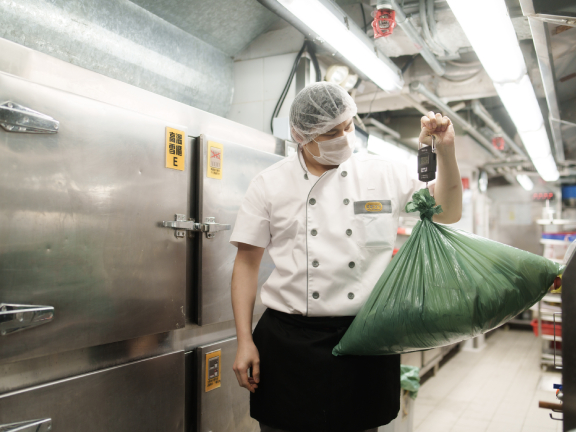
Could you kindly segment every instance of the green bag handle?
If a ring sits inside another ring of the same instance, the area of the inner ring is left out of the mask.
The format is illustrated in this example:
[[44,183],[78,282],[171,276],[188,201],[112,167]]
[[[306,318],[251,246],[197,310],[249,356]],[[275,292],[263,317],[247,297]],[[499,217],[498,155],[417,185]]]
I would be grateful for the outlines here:
[[436,201],[430,194],[428,188],[424,188],[414,193],[412,197],[413,201],[408,202],[405,207],[405,211],[408,213],[413,212],[420,212],[420,219],[423,220],[426,218],[431,221],[434,215],[442,213],[443,211],[440,205],[436,205]]

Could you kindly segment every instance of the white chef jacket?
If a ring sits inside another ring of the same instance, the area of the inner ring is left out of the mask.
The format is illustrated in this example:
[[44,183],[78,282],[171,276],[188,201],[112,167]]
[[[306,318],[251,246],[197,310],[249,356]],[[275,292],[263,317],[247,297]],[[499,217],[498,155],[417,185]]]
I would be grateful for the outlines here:
[[285,313],[309,316],[355,316],[367,299],[376,283],[391,259],[400,215],[405,215],[404,208],[414,192],[424,186],[405,164],[387,161],[385,157],[354,153],[349,160],[317,177],[309,172],[299,151],[259,173],[252,181],[241,205],[230,241],[234,245],[244,243],[267,249],[276,267],[261,289],[261,299],[265,306]]

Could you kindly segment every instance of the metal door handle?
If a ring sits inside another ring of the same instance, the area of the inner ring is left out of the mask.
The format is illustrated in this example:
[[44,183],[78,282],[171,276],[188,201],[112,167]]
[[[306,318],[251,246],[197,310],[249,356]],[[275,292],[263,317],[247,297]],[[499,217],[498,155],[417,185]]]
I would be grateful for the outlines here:
[[164,227],[173,228],[175,231],[175,236],[179,238],[184,237],[186,231],[197,232],[204,232],[207,238],[214,238],[217,231],[231,230],[231,224],[222,224],[216,223],[216,217],[207,217],[204,223],[198,223],[191,219],[187,220],[184,214],[175,214],[175,221],[163,221],[162,224]]
[[[24,330],[47,323],[53,320],[54,312],[54,307],[50,306],[30,305],[0,303],[0,335],[4,336],[8,334]],[[0,432],[4,431],[0,427]]]
[[0,104],[0,124],[5,130],[10,132],[31,133],[57,133],[59,128],[59,122],[51,117],[18,104],[9,101]]
[[51,419],[47,418],[48,419],[43,419],[27,421],[8,424],[0,425],[0,432],[47,432],[51,430],[52,426]]

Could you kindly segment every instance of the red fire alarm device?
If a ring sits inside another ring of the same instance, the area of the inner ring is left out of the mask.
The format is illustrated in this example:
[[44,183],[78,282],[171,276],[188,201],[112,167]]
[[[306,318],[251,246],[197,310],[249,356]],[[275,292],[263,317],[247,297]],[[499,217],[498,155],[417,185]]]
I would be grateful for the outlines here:
[[504,150],[504,144],[505,146],[504,138],[501,136],[496,136],[492,138],[492,143],[494,148],[498,150]]
[[396,26],[395,11],[390,9],[378,9],[374,14],[374,19],[372,25],[374,32],[374,38],[385,37],[390,36]]

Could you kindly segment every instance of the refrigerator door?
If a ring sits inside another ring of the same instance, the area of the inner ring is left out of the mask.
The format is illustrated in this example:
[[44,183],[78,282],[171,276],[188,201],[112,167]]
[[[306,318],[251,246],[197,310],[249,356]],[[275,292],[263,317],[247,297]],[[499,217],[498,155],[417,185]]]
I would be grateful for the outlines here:
[[[16,430],[72,432],[124,432],[128,431],[151,432],[184,432],[184,402],[185,398],[184,379],[184,352],[180,351],[50,383],[0,396],[0,431]],[[14,428],[15,422],[22,429]],[[30,429],[24,429],[27,425]]]
[[[175,213],[186,213],[189,206],[190,148],[184,127],[170,123],[169,119],[154,118],[0,73],[0,103],[5,108],[1,116],[6,123],[0,130],[0,362],[10,362],[58,352],[103,344],[185,327],[186,267],[186,239],[177,238],[173,229],[162,227],[162,221],[174,220]],[[186,165],[183,171],[166,168],[166,130],[168,126],[182,131]],[[15,104],[11,109],[5,101]]]
[[195,378],[187,389],[188,409],[190,415],[188,431],[193,432],[234,432],[238,431],[247,432],[256,432],[261,431],[258,422],[250,417],[249,400],[250,400],[249,391],[239,385],[232,367],[235,359],[237,347],[237,338],[233,338],[198,347],[195,351],[187,354],[187,376]]
[[[192,210],[202,224],[209,218],[213,218],[217,229],[224,228],[220,225],[229,225],[233,229],[238,211],[251,180],[260,172],[283,158],[278,155],[264,152],[213,137],[202,135],[198,141],[195,160],[198,167],[198,195],[196,201],[199,208]],[[214,233],[213,237],[208,234],[196,234],[198,256],[195,260],[198,265],[195,283],[197,323],[203,325],[233,320],[230,291],[232,271],[237,250],[229,241],[232,230],[222,230]],[[258,285],[259,290],[274,268],[271,257],[265,252],[260,269]],[[262,313],[265,309],[258,294],[254,314]]]

